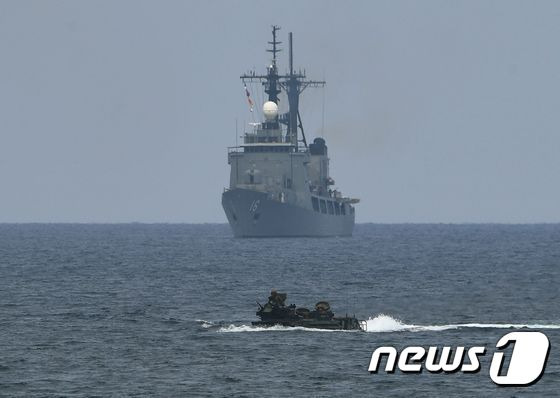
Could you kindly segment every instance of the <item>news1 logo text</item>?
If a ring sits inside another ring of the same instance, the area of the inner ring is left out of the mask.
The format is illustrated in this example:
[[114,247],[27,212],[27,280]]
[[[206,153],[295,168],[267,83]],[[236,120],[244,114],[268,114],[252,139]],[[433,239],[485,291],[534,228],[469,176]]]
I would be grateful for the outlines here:
[[[493,354],[489,370],[489,376],[494,383],[500,386],[529,386],[536,383],[543,376],[550,349],[549,339],[542,332],[510,332],[499,339],[496,345],[496,350]],[[397,367],[402,373],[420,373],[424,369],[432,373],[475,373],[481,371],[481,365],[479,357],[486,355],[486,347],[476,346],[467,348],[459,346],[454,348],[447,346],[440,348],[436,346],[427,348],[417,346],[406,347],[399,354],[394,347],[384,346],[376,349],[372,355],[368,370],[373,374],[378,373],[382,359],[386,359],[385,373],[394,373]],[[504,351],[513,344],[513,351],[507,367]]]

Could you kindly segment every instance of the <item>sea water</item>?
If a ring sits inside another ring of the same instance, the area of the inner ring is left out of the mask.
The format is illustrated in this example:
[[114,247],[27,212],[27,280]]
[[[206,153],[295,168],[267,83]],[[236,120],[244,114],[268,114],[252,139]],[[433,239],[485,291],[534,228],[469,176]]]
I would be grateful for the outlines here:
[[[560,387],[560,225],[357,225],[353,237],[286,239],[234,239],[227,225],[172,225],[0,224],[0,396],[206,396],[210,397],[249,396],[558,396]],[[481,372],[471,374],[458,373],[368,373],[372,351],[386,344],[400,350],[407,346],[486,346],[488,354],[481,357]],[[499,338],[512,330],[543,331],[552,345],[543,379],[528,388],[497,387],[488,376],[491,355]],[[327,299],[336,315],[354,315],[365,322],[367,332],[314,330],[276,326],[271,328],[254,327],[256,301],[265,302],[272,288],[288,294],[287,302],[310,308],[318,301]]]

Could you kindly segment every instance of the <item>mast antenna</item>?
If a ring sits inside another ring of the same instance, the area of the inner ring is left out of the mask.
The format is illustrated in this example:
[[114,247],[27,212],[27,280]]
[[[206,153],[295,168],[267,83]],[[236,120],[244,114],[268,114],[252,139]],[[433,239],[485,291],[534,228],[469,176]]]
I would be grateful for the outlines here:
[[265,51],[273,53],[272,54],[272,64],[275,69],[276,69],[276,54],[282,50],[276,47],[278,46],[278,45],[282,43],[282,42],[276,40],[276,32],[281,29],[280,28],[279,26],[273,24],[272,28],[272,32],[273,38],[272,42],[267,42],[272,45],[272,49],[268,49]]
[[282,88],[288,96],[288,105],[289,109],[287,113],[277,117],[277,122],[287,125],[285,140],[293,145],[296,151],[298,150],[298,130],[301,130],[303,144],[307,147],[307,144],[299,111],[299,98],[302,92],[308,87],[324,87],[325,81],[307,80],[305,70],[294,71],[293,64],[293,35],[289,31],[289,74],[283,75],[279,75],[277,70],[276,57],[277,53],[281,51],[277,46],[282,43],[277,40],[277,31],[281,28],[273,24],[272,29],[272,41],[267,42],[273,46],[265,51],[272,53],[272,64],[267,69],[266,75],[256,74],[254,71],[240,76],[243,81],[261,81],[264,87],[264,91],[268,94],[268,100],[278,104],[280,100],[278,96]]
[[292,38],[292,32],[289,32],[289,60],[290,76],[293,75],[293,57]]

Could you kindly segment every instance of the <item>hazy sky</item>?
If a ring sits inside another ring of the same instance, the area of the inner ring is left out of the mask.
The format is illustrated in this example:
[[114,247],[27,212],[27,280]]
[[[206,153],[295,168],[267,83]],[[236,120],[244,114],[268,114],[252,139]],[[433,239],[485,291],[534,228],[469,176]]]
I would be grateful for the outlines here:
[[[235,144],[235,118],[241,124],[250,119],[239,75],[253,68],[262,73],[270,57],[264,50],[273,24],[281,25],[280,38],[286,43],[289,30],[294,32],[295,66],[306,68],[308,77],[328,80],[326,89],[310,89],[303,95],[302,116],[309,139],[324,132],[331,160],[331,173],[341,191],[362,200],[357,207],[357,222],[560,222],[560,1],[372,1],[357,2],[274,1],[1,1],[0,9],[0,222],[226,222],[219,199],[229,177],[226,147]],[[286,70],[287,52],[282,52],[279,69]]]

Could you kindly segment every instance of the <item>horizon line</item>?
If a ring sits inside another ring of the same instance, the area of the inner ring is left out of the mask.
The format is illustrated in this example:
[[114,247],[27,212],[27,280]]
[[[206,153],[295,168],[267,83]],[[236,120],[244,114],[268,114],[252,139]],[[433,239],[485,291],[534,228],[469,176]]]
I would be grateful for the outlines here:
[[[0,221],[0,225],[226,225],[230,225],[226,222],[167,222],[163,221],[147,222],[144,221],[140,222],[135,221],[119,222],[73,221],[61,221],[47,222],[41,221],[9,222],[4,222]],[[355,225],[555,225],[560,224],[560,221],[548,221],[544,222],[540,221],[530,222],[493,222],[495,221],[481,222],[464,221],[462,222],[441,222],[437,221],[423,222],[371,222],[356,222]]]

